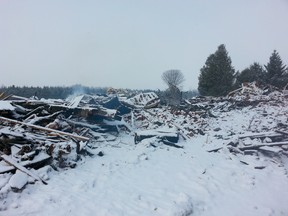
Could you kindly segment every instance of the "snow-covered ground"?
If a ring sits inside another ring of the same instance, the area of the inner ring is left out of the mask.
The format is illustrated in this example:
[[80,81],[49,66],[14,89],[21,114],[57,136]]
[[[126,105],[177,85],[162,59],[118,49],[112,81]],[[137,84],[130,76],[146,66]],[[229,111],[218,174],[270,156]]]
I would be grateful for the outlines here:
[[[56,171],[48,167],[42,168],[38,173],[40,177],[48,182],[48,186],[36,181],[34,185],[28,184],[21,193],[7,192],[7,188],[2,188],[0,196],[0,215],[6,216],[75,215],[119,216],[140,215],[214,216],[277,216],[288,216],[288,176],[287,172],[288,164],[288,159],[286,155],[281,155],[270,157],[262,155],[254,155],[232,154],[226,146],[217,152],[211,152],[207,151],[236,140],[240,134],[255,132],[273,131],[279,123],[287,124],[287,106],[263,105],[254,108],[250,107],[224,112],[212,112],[218,118],[208,118],[205,123],[205,135],[197,135],[186,140],[180,139],[179,145],[184,145],[183,149],[161,145],[154,147],[149,144],[156,142],[154,138],[146,139],[135,145],[132,133],[128,134],[123,133],[114,141],[94,143],[95,149],[91,150],[96,154],[92,157],[82,157],[76,168]],[[8,179],[10,174],[4,174],[0,182],[0,186]],[[104,153],[104,157],[97,155],[100,151]],[[263,169],[255,169],[255,167],[266,167]],[[183,120],[176,118],[175,122]]]

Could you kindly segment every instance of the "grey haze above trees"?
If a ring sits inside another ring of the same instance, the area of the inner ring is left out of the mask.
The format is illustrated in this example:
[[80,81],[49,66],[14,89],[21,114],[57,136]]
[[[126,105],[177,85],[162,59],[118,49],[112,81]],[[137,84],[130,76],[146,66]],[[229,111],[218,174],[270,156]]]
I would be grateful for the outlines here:
[[[263,66],[256,62],[255,62],[240,72],[235,73],[231,60],[224,44],[223,44],[218,47],[215,53],[210,55],[207,59],[204,66],[201,68],[198,83],[198,90],[201,95],[208,96],[225,96],[231,91],[240,87],[242,83],[255,81],[261,85],[272,85],[281,89],[288,84],[288,67],[283,63],[279,54],[275,49],[272,53],[267,64]],[[14,85],[7,87],[4,86],[0,87],[0,93],[5,93],[6,95],[13,94],[26,97],[36,96],[39,98],[59,98],[63,99],[76,92],[90,94],[105,94],[107,89],[107,88],[86,87],[80,85],[76,85],[69,87],[51,87],[47,86],[41,87],[19,87]],[[174,70],[165,71],[162,75],[163,81],[167,84],[168,88],[163,92],[159,90],[157,94],[163,98],[163,103],[174,105],[178,105],[180,102],[182,97],[187,98],[197,95],[197,92],[191,91],[181,93],[182,84],[184,81],[184,76],[180,70]],[[151,90],[141,90],[144,91],[153,91]]]
[[208,96],[222,96],[227,94],[233,87],[235,72],[234,68],[233,68],[231,59],[229,56],[224,44],[221,44],[215,53],[210,55],[207,59],[204,66],[201,68],[200,73],[198,86],[198,90],[201,95]]

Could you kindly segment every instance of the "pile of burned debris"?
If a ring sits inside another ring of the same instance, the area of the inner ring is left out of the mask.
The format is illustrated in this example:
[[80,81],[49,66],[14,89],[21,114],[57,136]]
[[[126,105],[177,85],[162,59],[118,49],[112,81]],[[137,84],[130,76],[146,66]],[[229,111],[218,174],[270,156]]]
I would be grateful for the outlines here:
[[260,154],[264,154],[264,155],[273,157],[279,153],[283,153],[284,155],[288,156],[288,131],[277,130],[276,131],[257,133],[252,133],[248,134],[240,135],[236,141],[231,141],[227,144],[217,148],[209,150],[208,152],[216,152],[225,147],[227,147],[230,152],[238,154],[249,155],[254,155],[258,156]]
[[[208,152],[217,152],[221,150],[228,149],[233,154],[242,155],[240,156],[245,159],[240,162],[249,166],[249,162],[245,161],[249,156],[253,156],[259,159],[262,157],[273,159],[278,159],[280,165],[283,158],[287,159],[288,155],[288,108],[287,93],[272,86],[261,88],[254,83],[242,84],[242,88],[230,93],[226,98],[222,98],[220,102],[214,103],[211,109],[216,116],[226,112],[238,110],[246,126],[242,125],[242,130],[235,133],[231,128],[230,134],[225,136],[219,135],[217,136],[217,130],[221,131],[221,128],[215,128],[215,137],[223,139],[223,145],[222,145],[209,149]],[[265,166],[255,166],[256,169],[265,168]],[[235,128],[237,125],[237,119],[235,119]]]
[[[211,119],[220,119],[222,115],[232,110],[254,109],[255,113],[259,112],[267,117],[268,114],[263,106],[280,106],[284,107],[287,102],[285,93],[273,88],[265,89],[259,87],[254,83],[249,84],[243,84],[242,88],[232,92],[226,97],[195,97],[188,100],[183,100],[179,107],[161,106],[159,97],[153,92],[126,97],[124,91],[118,91],[110,89],[107,95],[79,95],[63,100],[28,98],[1,95],[0,106],[0,174],[13,173],[13,180],[10,184],[16,190],[20,190],[25,184],[16,185],[15,182],[25,174],[25,179],[31,178],[45,183],[45,179],[37,176],[37,170],[46,169],[47,165],[55,169],[74,168],[83,157],[92,156],[97,145],[102,142],[112,142],[116,140],[119,133],[125,133],[132,137],[132,143],[138,144],[145,140],[151,140],[150,145],[156,147],[161,144],[179,148],[184,148],[177,141],[187,141],[196,136],[207,136],[215,131],[215,139],[230,140],[216,133],[222,128],[211,128]],[[208,150],[215,153],[226,146],[233,153],[239,153],[244,155],[261,153],[266,154],[276,154],[288,150],[288,137],[287,133],[288,125],[284,121],[272,130],[268,127],[260,129],[256,124],[256,117],[249,120],[249,126],[245,132],[251,132],[250,136],[239,136],[237,140],[222,146]],[[281,119],[287,118],[283,113]],[[99,152],[99,156],[103,156],[103,152]],[[231,130],[231,137],[235,133]]]
[[[14,179],[23,178],[23,174],[35,180],[45,181],[29,169],[38,169],[50,165],[55,169],[70,167],[74,168],[82,156],[93,155],[89,149],[94,148],[97,143],[110,140],[115,140],[118,133],[122,131],[127,132],[131,131],[130,126],[123,120],[123,116],[129,115],[132,109],[157,106],[159,102],[157,95],[153,93],[146,93],[129,99],[112,94],[108,95],[80,95],[64,100],[25,98],[12,95],[4,97],[1,93],[0,108],[0,174],[11,172],[15,173],[12,179],[15,183],[18,181]],[[12,183],[14,190],[20,190],[25,184],[16,185]],[[104,155],[100,152],[100,156]]]
[[237,148],[245,154],[256,154],[256,155],[260,153],[273,156],[278,153],[282,152],[282,153],[287,155],[288,157],[288,152],[286,152],[288,149],[288,132],[279,130],[274,131],[276,132],[257,133],[251,134],[247,134],[240,136],[238,142],[234,144]]

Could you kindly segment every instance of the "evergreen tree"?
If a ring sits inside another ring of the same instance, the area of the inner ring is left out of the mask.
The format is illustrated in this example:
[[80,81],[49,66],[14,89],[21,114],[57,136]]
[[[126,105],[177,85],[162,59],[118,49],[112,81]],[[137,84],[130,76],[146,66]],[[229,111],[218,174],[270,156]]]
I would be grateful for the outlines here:
[[266,83],[265,82],[265,77],[266,75],[264,70],[262,66],[258,63],[254,62],[253,64],[249,66],[249,68],[244,69],[240,74],[236,75],[236,83],[237,87],[241,86],[242,83],[247,82],[251,82],[256,81],[260,84]]
[[207,59],[204,66],[201,68],[200,73],[198,85],[198,90],[201,95],[208,96],[208,95],[213,96],[224,96],[232,90],[235,75],[235,71],[232,66],[232,62],[229,56],[224,44],[220,45],[215,53],[210,55]]
[[280,56],[276,50],[274,50],[271,56],[267,65],[265,65],[265,67],[267,75],[266,79],[267,83],[277,87],[282,88],[288,83],[288,78],[287,67],[283,63]]

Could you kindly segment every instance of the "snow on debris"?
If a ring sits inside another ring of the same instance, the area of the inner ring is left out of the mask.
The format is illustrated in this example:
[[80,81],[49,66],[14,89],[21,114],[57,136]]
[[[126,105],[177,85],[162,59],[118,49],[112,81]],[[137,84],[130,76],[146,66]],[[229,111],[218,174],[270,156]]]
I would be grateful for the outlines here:
[[13,106],[12,106],[10,101],[0,101],[0,110],[8,110],[12,111],[16,108]]
[[28,182],[28,175],[25,173],[21,171],[17,170],[15,174],[10,178],[9,183],[9,184],[12,189],[21,190]]
[[128,99],[125,99],[121,101],[125,103],[127,103],[126,104],[134,106],[138,108],[152,107],[158,105],[158,104],[160,101],[159,97],[154,92],[150,92],[148,93],[141,93],[135,96]]
[[[287,196],[288,198],[288,102],[284,95],[271,96],[270,100],[254,99],[241,97],[241,91],[236,94],[227,98],[193,98],[177,109],[164,106],[150,109],[131,109],[130,113],[122,114],[120,120],[109,117],[100,112],[88,115],[82,106],[66,110],[64,105],[58,117],[52,115],[48,109],[44,112],[40,108],[29,114],[39,117],[47,117],[45,122],[35,121],[39,125],[48,124],[56,120],[65,121],[66,133],[84,138],[89,136],[89,140],[78,140],[69,136],[59,134],[55,136],[56,131],[65,129],[60,127],[52,133],[47,134],[46,130],[35,131],[12,125],[1,119],[0,139],[19,141],[11,150],[1,147],[3,151],[28,169],[49,184],[45,185],[38,181],[32,181],[30,177],[25,176],[20,182],[18,169],[0,174],[0,215],[109,215],[181,215],[214,216],[218,215],[255,216],[269,215],[276,216],[288,215]],[[175,148],[157,137],[165,135],[168,137],[177,135],[177,144],[184,148]],[[40,169],[34,166],[29,167],[40,154],[50,156],[46,162]],[[135,144],[135,133],[144,137]],[[21,188],[17,190],[11,188],[11,184]],[[29,146],[24,144],[26,139],[30,142]],[[23,119],[18,116],[18,122]],[[59,105],[56,109],[59,113]],[[0,166],[4,166],[2,160]]]
[[79,95],[81,96],[77,96],[70,101],[68,105],[68,107],[73,108],[79,107],[78,106],[83,98],[85,96],[83,95]]

